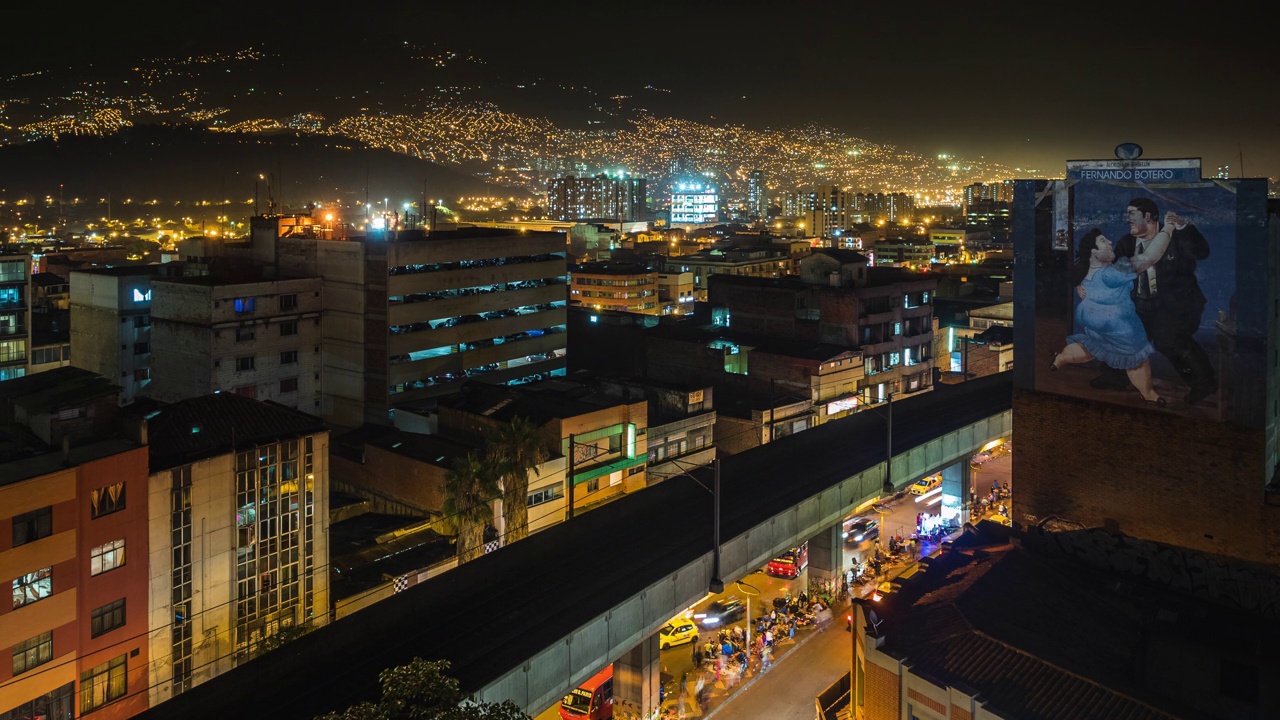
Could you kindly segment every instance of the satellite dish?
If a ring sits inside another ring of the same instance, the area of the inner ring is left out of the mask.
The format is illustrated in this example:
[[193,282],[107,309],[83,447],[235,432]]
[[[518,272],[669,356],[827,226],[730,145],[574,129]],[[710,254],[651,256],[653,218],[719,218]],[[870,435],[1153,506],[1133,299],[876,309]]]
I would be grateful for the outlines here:
[[1117,158],[1123,160],[1134,160],[1138,158],[1142,155],[1143,151],[1142,147],[1135,143],[1124,143],[1117,146],[1114,151]]

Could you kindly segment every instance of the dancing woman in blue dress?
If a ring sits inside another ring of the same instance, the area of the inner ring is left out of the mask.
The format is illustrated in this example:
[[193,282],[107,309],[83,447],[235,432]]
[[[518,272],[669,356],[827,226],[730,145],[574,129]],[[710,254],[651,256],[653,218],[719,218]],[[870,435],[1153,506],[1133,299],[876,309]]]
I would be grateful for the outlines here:
[[1177,218],[1175,213],[1166,213],[1164,226],[1142,253],[1130,258],[1117,258],[1111,242],[1095,227],[1080,239],[1073,274],[1073,285],[1078,285],[1081,299],[1075,310],[1075,323],[1082,331],[1066,338],[1067,346],[1055,355],[1050,370],[1057,370],[1060,365],[1081,363],[1096,359],[1111,367],[1125,370],[1130,381],[1147,402],[1163,406],[1167,402],[1154,391],[1149,358],[1154,351],[1132,301],[1131,292],[1135,278],[1156,263],[1167,249]]

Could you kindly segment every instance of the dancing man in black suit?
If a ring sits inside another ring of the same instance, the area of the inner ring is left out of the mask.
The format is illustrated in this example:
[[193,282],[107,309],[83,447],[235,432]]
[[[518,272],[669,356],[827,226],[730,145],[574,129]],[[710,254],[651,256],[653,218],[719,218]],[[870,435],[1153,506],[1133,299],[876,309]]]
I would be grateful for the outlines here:
[[[1135,279],[1131,295],[1136,309],[1154,349],[1166,357],[1189,388],[1185,401],[1192,406],[1217,391],[1217,376],[1207,353],[1193,337],[1199,328],[1206,300],[1196,277],[1196,263],[1207,258],[1210,252],[1208,242],[1193,224],[1185,223],[1176,226],[1168,249],[1157,263]],[[1160,229],[1158,206],[1149,198],[1135,198],[1127,205],[1126,214],[1130,230],[1115,245],[1116,256],[1131,258],[1142,251]],[[1128,389],[1129,385],[1124,372],[1108,368],[1090,383],[1100,389]]]

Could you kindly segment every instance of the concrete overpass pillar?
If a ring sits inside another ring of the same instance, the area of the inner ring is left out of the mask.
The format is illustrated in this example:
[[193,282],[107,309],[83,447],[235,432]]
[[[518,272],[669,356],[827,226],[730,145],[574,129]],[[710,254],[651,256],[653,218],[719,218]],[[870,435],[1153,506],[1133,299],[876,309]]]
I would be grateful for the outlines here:
[[837,579],[842,569],[843,553],[842,523],[818,533],[808,541],[809,577],[815,580],[826,580]]
[[968,521],[970,517],[971,496],[970,487],[972,477],[968,455],[942,470],[942,491],[941,512],[943,519],[953,520],[961,526]]
[[657,717],[660,712],[661,671],[659,637],[655,632],[626,653],[615,663],[613,687],[615,711],[617,716],[619,706],[626,708],[636,715],[644,718]]

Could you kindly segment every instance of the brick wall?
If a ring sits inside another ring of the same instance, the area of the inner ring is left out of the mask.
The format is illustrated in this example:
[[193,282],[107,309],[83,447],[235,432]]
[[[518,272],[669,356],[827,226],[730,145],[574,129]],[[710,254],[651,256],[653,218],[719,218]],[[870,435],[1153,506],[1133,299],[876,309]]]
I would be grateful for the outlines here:
[[863,716],[864,720],[898,720],[900,713],[900,679],[895,673],[881,667],[873,662],[865,662],[865,670],[866,690]]
[[1034,525],[1052,516],[1094,527],[1107,527],[1131,536],[1280,569],[1280,506],[1268,504],[1263,488],[1265,443],[1263,433],[1228,424],[1026,390],[1014,390],[1013,410],[1017,427],[1017,452],[1013,454],[1013,475],[1019,479],[1013,501],[1014,521]]
[[951,708],[950,716],[951,720],[972,720],[973,716],[968,710],[953,704]]

